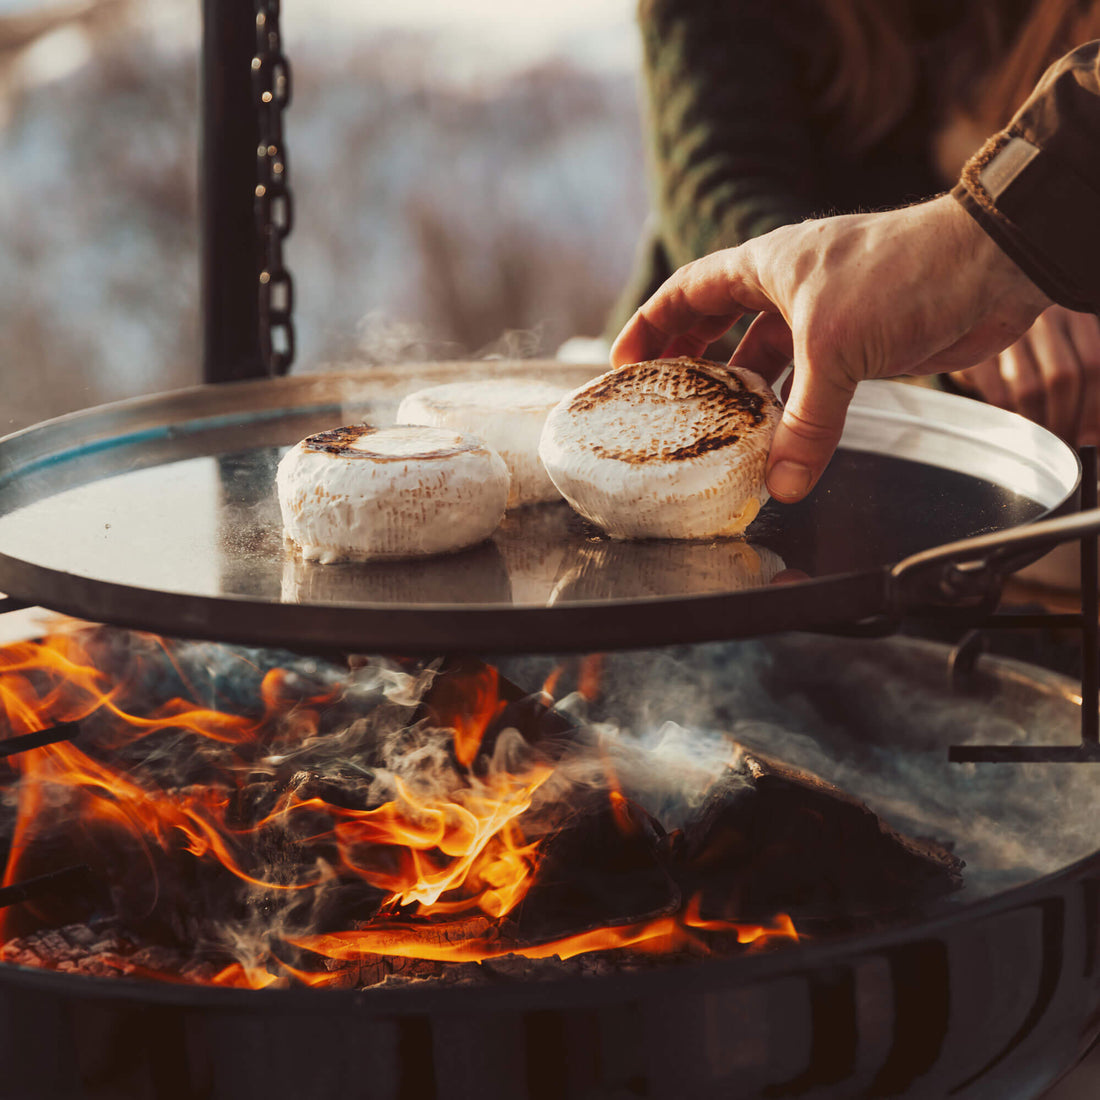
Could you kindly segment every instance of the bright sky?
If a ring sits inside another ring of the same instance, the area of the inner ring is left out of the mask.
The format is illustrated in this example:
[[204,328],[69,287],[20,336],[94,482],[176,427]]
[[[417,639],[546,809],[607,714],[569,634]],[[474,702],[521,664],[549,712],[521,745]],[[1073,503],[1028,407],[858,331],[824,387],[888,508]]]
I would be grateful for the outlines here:
[[463,41],[482,54],[491,50],[505,53],[513,66],[557,52],[602,66],[631,67],[636,61],[636,36],[632,26],[636,0],[528,0],[527,4],[506,0],[411,0],[390,4],[374,4],[356,0],[284,0],[281,7],[283,28],[288,38],[311,38],[338,28],[432,30],[453,34],[457,45]]
[[433,0],[403,0],[401,4],[385,5],[366,4],[361,0],[284,0],[282,7],[283,19],[292,18],[301,13],[315,19],[329,19],[342,22],[358,22],[366,25],[390,22],[395,25],[437,26],[449,22],[476,23],[507,23],[541,27],[568,24],[578,27],[603,24],[611,20],[623,21],[630,19],[634,6],[633,0],[538,0],[519,5],[513,0]]
[[[490,58],[505,62],[505,68],[523,67],[549,55],[563,55],[598,68],[631,70],[636,66],[638,45],[632,22],[637,0],[512,0],[399,0],[395,3],[379,4],[356,0],[283,0],[281,7],[283,30],[289,43],[322,40],[336,33],[394,30],[437,31],[450,37],[455,70],[491,68]],[[156,15],[168,28],[186,13],[188,24],[198,16],[199,0],[192,0],[182,7],[159,0],[145,0],[149,16]],[[66,5],[72,0],[0,0],[0,17]]]
[[[551,19],[568,19],[577,22],[607,12],[615,12],[627,17],[633,8],[632,0],[559,0],[530,4],[526,8],[516,5],[513,0],[462,0],[461,17],[520,20],[544,23]],[[455,0],[404,0],[399,9],[382,14],[361,0],[286,0],[281,6],[284,16],[293,10],[309,12],[312,18],[323,14],[342,21],[376,22],[384,16],[400,22],[434,22],[448,13],[454,14]],[[61,6],[57,0],[0,0],[0,15]]]
[[[525,4],[509,0],[407,0],[392,4],[375,4],[357,0],[284,0],[281,9],[284,23],[297,26],[356,25],[364,28],[385,26],[429,29],[451,27],[492,28],[501,33],[512,32],[518,37],[540,34],[565,32],[580,33],[629,24],[635,5],[634,0],[536,0]],[[69,0],[0,0],[0,16],[67,6]]]

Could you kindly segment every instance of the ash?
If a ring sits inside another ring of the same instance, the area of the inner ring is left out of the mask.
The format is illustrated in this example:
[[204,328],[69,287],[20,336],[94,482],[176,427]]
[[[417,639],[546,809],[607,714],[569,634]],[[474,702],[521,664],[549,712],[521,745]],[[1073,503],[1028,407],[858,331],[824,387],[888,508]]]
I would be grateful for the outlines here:
[[9,941],[0,948],[0,960],[12,964],[99,977],[142,977],[152,974],[176,974],[185,981],[201,984],[213,981],[220,969],[215,963],[192,957],[177,949],[162,945],[141,945],[128,936],[115,920],[100,920],[89,924],[70,924],[57,929],[45,930]]

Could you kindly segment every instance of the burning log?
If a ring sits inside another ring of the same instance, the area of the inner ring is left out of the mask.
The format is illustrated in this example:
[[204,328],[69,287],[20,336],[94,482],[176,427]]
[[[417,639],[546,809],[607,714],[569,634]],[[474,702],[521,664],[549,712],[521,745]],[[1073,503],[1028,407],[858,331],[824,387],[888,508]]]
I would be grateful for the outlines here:
[[684,893],[701,895],[703,915],[727,916],[733,912],[742,920],[764,919],[779,911],[789,913],[800,927],[815,925],[834,930],[899,914],[907,915],[962,886],[962,861],[936,842],[905,836],[878,817],[866,804],[820,778],[741,748],[726,776],[716,784],[694,818],[672,842],[672,859]]
[[536,943],[563,938],[600,927],[650,920],[679,911],[684,899],[661,854],[664,832],[657,821],[637,806],[611,791],[585,812],[578,813],[544,841],[537,878],[513,916],[516,938],[519,943]]

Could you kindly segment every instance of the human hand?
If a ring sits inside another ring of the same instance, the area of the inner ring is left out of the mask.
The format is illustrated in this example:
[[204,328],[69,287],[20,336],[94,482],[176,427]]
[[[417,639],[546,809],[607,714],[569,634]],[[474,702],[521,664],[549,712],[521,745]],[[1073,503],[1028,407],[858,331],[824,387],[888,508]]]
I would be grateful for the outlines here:
[[1074,445],[1096,445],[1100,440],[1100,322],[1094,314],[1077,313],[1056,304],[1043,312],[1017,343],[973,367],[950,374],[961,389],[975,394],[990,404],[1019,413],[1044,426]]
[[800,500],[810,491],[836,448],[855,387],[862,379],[949,371],[987,359],[1014,342],[1051,302],[951,198],[945,196],[924,204],[888,212],[839,216],[783,227],[733,249],[716,252],[681,268],[639,309],[617,338],[610,355],[613,366],[662,356],[699,355],[746,312],[759,312],[730,360],[774,382],[793,358],[792,388],[768,458],[767,482],[770,493],[785,503]]

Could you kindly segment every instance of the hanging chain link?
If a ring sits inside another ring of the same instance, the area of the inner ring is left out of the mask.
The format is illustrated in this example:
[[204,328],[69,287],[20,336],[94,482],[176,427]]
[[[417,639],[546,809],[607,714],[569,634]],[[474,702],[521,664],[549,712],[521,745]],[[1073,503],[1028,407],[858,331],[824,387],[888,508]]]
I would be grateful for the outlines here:
[[259,136],[254,211],[256,228],[262,248],[262,266],[259,275],[259,317],[261,354],[269,376],[284,375],[295,357],[295,337],[292,317],[293,303],[293,281],[283,262],[283,244],[292,229],[293,215],[292,196],[288,186],[287,154],[283,134],[283,113],[291,99],[291,75],[289,63],[282,52],[279,22],[280,0],[255,0],[256,20],[256,53],[251,62],[254,95],[259,121]]

